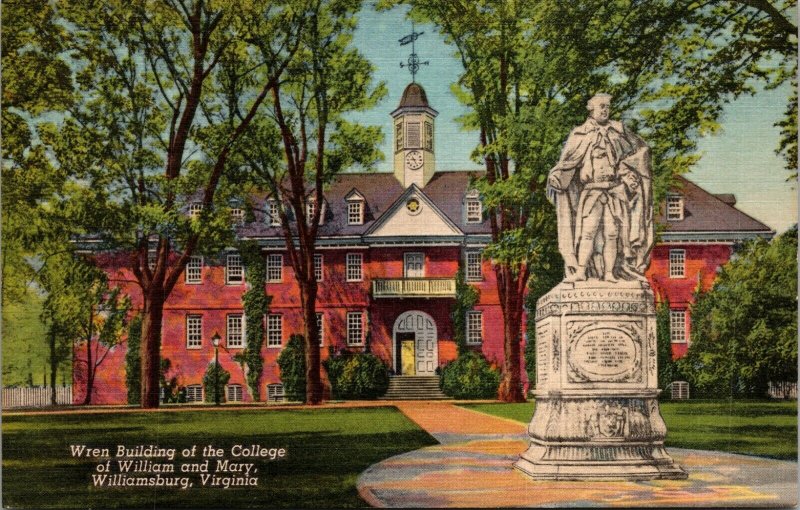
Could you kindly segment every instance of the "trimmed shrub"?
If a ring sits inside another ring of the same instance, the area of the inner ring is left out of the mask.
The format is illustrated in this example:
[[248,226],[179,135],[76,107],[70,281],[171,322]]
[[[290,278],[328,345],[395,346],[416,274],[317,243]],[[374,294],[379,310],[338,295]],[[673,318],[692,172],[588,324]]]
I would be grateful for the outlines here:
[[305,372],[306,368],[305,355],[305,343],[304,336],[300,335],[291,335],[289,341],[278,357],[277,362],[280,369],[280,378],[283,385],[286,399],[292,401],[299,401],[304,402],[306,398],[306,381]]
[[332,387],[332,393],[336,398],[347,399],[374,399],[386,393],[389,383],[389,370],[382,360],[375,355],[364,353],[344,353],[338,356],[332,357],[323,362],[324,366],[327,371]]
[[[225,402],[225,387],[230,378],[230,373],[219,365],[215,363],[211,363],[208,367],[203,379],[203,383],[205,396],[205,401],[211,403],[215,402],[215,396],[219,396],[219,402]],[[216,393],[215,390],[215,381],[216,383]]]
[[442,367],[440,383],[442,391],[453,398],[464,399],[496,398],[500,379],[500,374],[498,370],[492,368],[488,362],[482,355],[475,352],[470,351],[461,355],[455,360]]

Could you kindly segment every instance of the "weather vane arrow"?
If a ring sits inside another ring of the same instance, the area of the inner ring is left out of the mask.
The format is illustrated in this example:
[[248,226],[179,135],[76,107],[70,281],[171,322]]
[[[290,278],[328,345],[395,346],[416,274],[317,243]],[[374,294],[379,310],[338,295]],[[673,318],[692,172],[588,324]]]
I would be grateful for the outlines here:
[[412,32],[409,34],[404,36],[398,40],[399,44],[402,46],[412,43],[412,51],[408,58],[406,63],[401,62],[400,65],[401,68],[407,67],[412,75],[412,82],[415,82],[415,76],[419,69],[420,65],[429,65],[429,61],[421,62],[415,50],[415,42],[419,36],[423,35],[425,32],[415,32],[414,25],[412,22]]

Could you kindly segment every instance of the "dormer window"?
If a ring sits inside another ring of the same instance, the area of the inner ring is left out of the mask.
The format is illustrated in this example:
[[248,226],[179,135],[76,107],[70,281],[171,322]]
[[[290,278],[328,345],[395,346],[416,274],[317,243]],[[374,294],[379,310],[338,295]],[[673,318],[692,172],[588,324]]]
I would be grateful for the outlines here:
[[[311,198],[307,201],[306,208],[306,215],[308,223],[310,224],[312,220],[313,216],[316,211],[316,199]],[[323,199],[320,215],[319,223],[320,225],[324,224],[325,207],[325,203]]]
[[198,219],[203,209],[203,204],[201,203],[192,203],[189,207],[189,217],[192,219]]
[[281,222],[280,215],[279,206],[278,202],[274,200],[270,200],[267,205],[267,217],[266,219],[270,226],[281,226]]
[[237,207],[231,207],[230,211],[231,215],[231,220],[235,223],[239,223],[239,224],[244,222],[244,209]]
[[680,221],[684,219],[684,202],[682,196],[675,194],[667,195],[666,204],[666,216],[668,221]]
[[364,212],[364,206],[363,202],[359,201],[352,201],[348,203],[348,225],[359,225],[363,224]]
[[483,219],[482,200],[481,202],[480,196],[477,190],[472,190],[467,195],[464,202],[465,222],[468,224],[482,223]]

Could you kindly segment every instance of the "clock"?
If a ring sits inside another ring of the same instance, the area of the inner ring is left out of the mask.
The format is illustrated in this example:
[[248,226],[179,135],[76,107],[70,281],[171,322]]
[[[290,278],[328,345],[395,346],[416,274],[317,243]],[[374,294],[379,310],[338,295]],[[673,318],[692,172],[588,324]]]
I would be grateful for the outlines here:
[[419,151],[415,150],[408,153],[405,158],[405,162],[407,167],[412,170],[416,170],[423,166],[423,154]]

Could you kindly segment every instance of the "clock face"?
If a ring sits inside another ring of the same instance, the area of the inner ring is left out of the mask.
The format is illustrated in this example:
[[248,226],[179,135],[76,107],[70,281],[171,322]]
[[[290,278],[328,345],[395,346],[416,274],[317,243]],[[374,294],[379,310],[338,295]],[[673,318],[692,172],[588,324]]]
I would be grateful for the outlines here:
[[411,151],[406,155],[405,162],[408,168],[412,170],[419,169],[423,164],[423,154],[419,151]]

